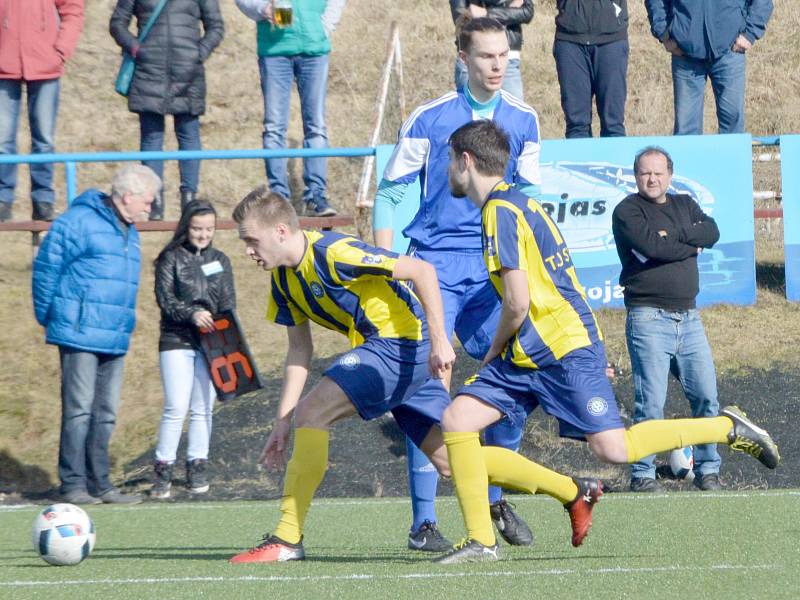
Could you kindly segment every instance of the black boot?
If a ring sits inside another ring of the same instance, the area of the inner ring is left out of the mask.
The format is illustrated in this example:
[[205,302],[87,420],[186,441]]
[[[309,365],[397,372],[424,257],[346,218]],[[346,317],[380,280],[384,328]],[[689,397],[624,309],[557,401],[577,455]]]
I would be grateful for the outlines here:
[[206,493],[210,487],[205,473],[207,461],[203,459],[195,459],[186,462],[187,476],[187,487],[191,493]]
[[150,491],[150,498],[165,499],[170,497],[170,491],[172,483],[172,475],[173,467],[172,463],[156,461],[154,467],[154,484]]
[[32,209],[32,220],[48,221],[52,221],[54,217],[54,203],[34,201]]
[[12,204],[9,202],[0,202],[0,222],[8,221],[12,219]]
[[151,206],[151,210],[149,216],[149,221],[162,221],[164,218],[163,190],[157,193]]
[[189,190],[182,189],[180,193],[181,211],[185,210],[185,206],[196,199],[196,192]]

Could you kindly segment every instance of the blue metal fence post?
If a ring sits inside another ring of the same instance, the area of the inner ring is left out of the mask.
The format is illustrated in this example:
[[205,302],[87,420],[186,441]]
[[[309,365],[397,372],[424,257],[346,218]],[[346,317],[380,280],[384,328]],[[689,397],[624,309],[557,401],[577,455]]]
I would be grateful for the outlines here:
[[67,205],[68,207],[77,195],[77,172],[76,163],[68,160],[65,164],[66,185],[67,199]]

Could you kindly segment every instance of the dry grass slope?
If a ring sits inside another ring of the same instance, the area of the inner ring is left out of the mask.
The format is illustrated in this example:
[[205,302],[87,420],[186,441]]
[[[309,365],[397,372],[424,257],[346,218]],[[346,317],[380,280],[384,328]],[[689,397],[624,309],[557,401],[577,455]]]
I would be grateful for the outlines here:
[[[332,146],[364,146],[368,141],[386,34],[393,19],[401,24],[408,108],[445,92],[452,84],[453,30],[446,1],[350,0],[334,38],[328,104],[329,135]],[[45,487],[55,472],[60,417],[57,351],[42,344],[42,332],[33,319],[30,301],[30,237],[23,234],[3,234],[0,274],[0,490],[14,486],[7,480],[24,470],[33,487]],[[112,87],[120,53],[106,31],[113,0],[87,0],[86,29],[63,82],[57,146],[59,151],[130,151],[138,148],[138,122]],[[222,1],[227,37],[208,62],[208,110],[202,121],[203,144],[208,148],[260,148],[262,107],[255,56],[255,27],[228,1]],[[778,2],[765,39],[757,44],[748,58],[748,130],[763,135],[800,131],[800,7],[797,2]],[[759,303],[753,307],[722,307],[706,312],[706,321],[719,363],[726,369],[794,362],[800,339],[798,308],[785,304],[779,285],[759,290]],[[122,410],[111,450],[117,468],[152,444],[162,401],[157,365],[157,314],[152,292],[152,269],[144,267],[139,302],[139,323],[127,362]],[[672,109],[669,57],[650,35],[642,2],[631,0],[631,48],[627,126],[630,135],[666,134],[671,131]],[[554,0],[539,0],[533,23],[524,30],[523,71],[528,102],[538,109],[545,138],[562,138],[564,126],[552,52]],[[279,368],[285,348],[283,332],[263,323],[267,277],[245,263],[234,233],[222,232],[217,244],[234,259],[241,317],[260,365],[267,371]],[[227,213],[241,195],[264,180],[263,165],[257,161],[210,162],[203,164],[201,189]],[[329,161],[331,195],[338,208],[351,212],[361,161],[338,159]],[[625,367],[623,316],[618,311],[602,313],[611,357]],[[116,164],[90,164],[79,167],[80,187],[106,187]],[[177,214],[177,170],[172,163],[166,170],[168,217]],[[781,246],[773,241],[780,232],[771,230],[758,249],[770,264],[782,261]],[[381,140],[390,143],[400,123],[394,91]],[[292,148],[303,145],[298,100],[294,96],[289,137]],[[318,332],[317,353],[327,357],[343,346],[333,334]],[[144,235],[145,266],[167,239],[165,234]],[[29,210],[26,183],[21,176],[16,210],[18,219]],[[775,168],[757,172],[758,185],[777,186]],[[706,109],[706,131],[713,132],[717,125],[710,97]],[[300,193],[301,164],[291,164],[295,193]],[[27,150],[27,131],[20,134],[21,148]],[[167,148],[175,148],[174,136],[168,135]]]

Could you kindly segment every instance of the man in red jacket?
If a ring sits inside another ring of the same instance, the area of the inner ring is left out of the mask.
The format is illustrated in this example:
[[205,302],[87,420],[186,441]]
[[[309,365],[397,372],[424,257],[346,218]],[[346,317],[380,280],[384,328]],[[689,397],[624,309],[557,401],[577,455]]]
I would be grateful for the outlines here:
[[[0,154],[15,154],[17,126],[21,107],[22,86],[26,86],[28,113],[32,142],[32,154],[54,152],[54,138],[61,76],[66,62],[74,52],[83,26],[84,0],[42,0],[34,3],[29,0],[0,0]],[[52,220],[55,196],[52,184],[53,164],[31,164],[30,169],[31,179],[32,219]],[[0,164],[0,222],[11,219],[17,168],[15,164]]]

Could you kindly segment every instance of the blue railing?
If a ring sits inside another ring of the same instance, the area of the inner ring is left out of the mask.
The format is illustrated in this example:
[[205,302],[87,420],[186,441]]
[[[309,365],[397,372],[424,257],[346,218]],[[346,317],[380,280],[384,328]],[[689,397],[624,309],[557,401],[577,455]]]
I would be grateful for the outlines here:
[[214,160],[293,158],[340,157],[356,157],[373,156],[377,153],[375,147],[355,147],[357,148],[287,149],[276,150],[254,149],[214,150],[170,151],[74,153],[64,153],[0,155],[0,164],[19,163],[35,164],[50,163],[64,163],[67,194],[67,204],[77,196],[77,163],[94,162],[124,162],[148,160]]

